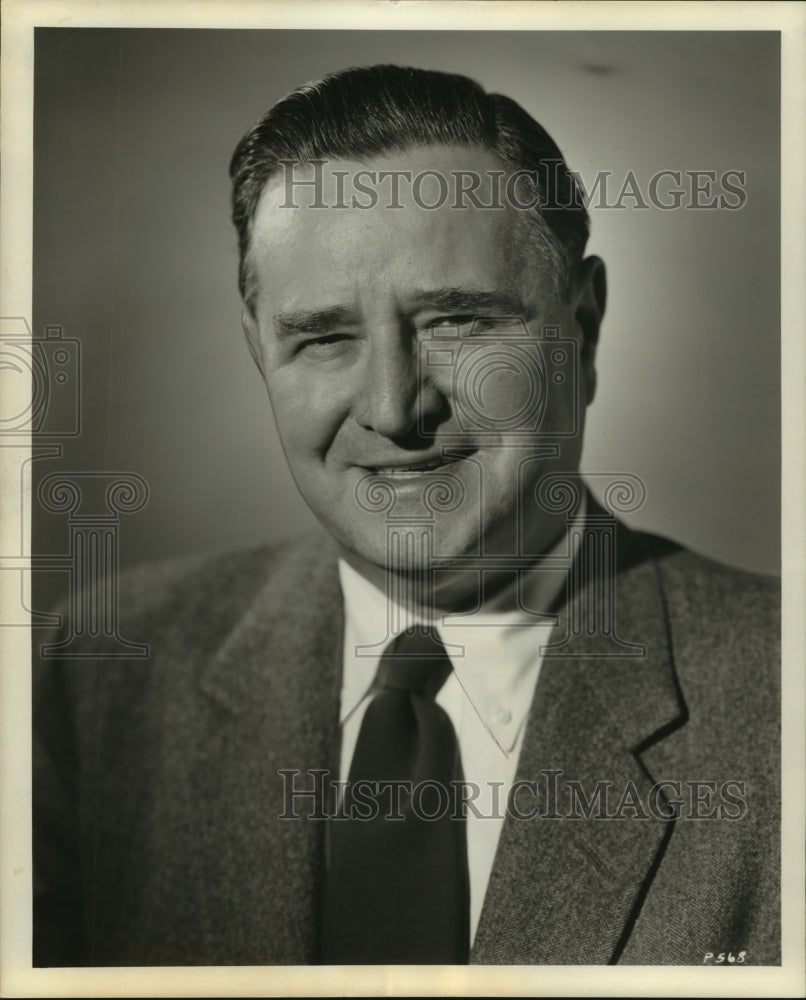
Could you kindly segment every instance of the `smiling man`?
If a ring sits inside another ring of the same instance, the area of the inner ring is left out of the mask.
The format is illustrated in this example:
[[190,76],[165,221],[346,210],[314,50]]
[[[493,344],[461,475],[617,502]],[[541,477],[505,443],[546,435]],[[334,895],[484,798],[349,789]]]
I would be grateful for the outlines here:
[[[246,265],[250,283],[242,318],[251,350],[264,377],[290,467],[302,495],[358,571],[375,579],[389,564],[385,519],[359,501],[378,479],[394,490],[396,517],[416,515],[431,478],[450,484],[462,495],[457,507],[433,520],[435,555],[448,559],[482,551],[488,554],[543,553],[565,529],[565,514],[543,511],[542,516],[519,520],[518,510],[534,505],[534,487],[542,475],[577,470],[582,440],[580,415],[595,392],[594,352],[604,300],[603,266],[596,257],[566,265],[538,221],[510,203],[493,210],[457,206],[456,197],[440,200],[439,193],[398,189],[392,209],[380,193],[376,205],[319,210],[317,203],[334,204],[340,177],[394,177],[478,178],[477,198],[488,204],[503,163],[497,154],[468,139],[464,144],[429,144],[366,159],[335,159],[306,170],[294,161],[286,161],[287,172],[268,180],[254,214]],[[545,386],[567,373],[539,345],[545,327],[561,330],[580,366],[558,392],[546,393]],[[450,602],[476,603],[477,573],[442,574],[433,582],[451,586]],[[469,353],[476,375],[462,377],[469,360],[429,365],[429,357],[451,349]],[[530,401],[544,403],[530,433],[526,419],[512,422],[519,411],[528,417]],[[567,428],[577,430],[560,447],[545,444]],[[480,417],[472,428],[461,417]],[[533,340],[532,358],[523,350]]]
[[630,531],[615,518],[643,488],[635,476],[613,475],[601,508],[578,477],[586,410],[595,393],[595,357],[605,302],[604,264],[584,254],[589,222],[574,181],[552,139],[519,105],[460,76],[386,66],[345,71],[299,89],[275,105],[239,144],[231,164],[245,336],[266,387],[291,471],[302,495],[326,531],[311,540],[139,571],[121,586],[127,632],[149,638],[148,663],[81,661],[42,665],[37,672],[35,960],[40,964],[553,963],[700,964],[721,955],[738,964],[775,964],[779,960],[777,594],[773,581],[715,564],[660,538]]

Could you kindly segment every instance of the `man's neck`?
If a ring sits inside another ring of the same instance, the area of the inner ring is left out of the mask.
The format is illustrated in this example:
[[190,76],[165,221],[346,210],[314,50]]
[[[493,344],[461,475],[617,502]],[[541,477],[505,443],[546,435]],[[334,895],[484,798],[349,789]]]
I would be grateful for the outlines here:
[[[355,553],[342,548],[341,557],[358,573],[396,604],[416,619],[431,620],[446,614],[459,614],[479,609],[492,602],[500,610],[505,610],[504,594],[512,593],[513,609],[517,598],[517,575],[525,569],[522,564],[506,567],[506,560],[496,559],[497,566],[480,572],[481,566],[453,568],[441,564],[435,569],[419,566],[403,569],[370,563]],[[563,524],[541,548],[540,554],[535,555],[531,568],[537,568],[544,557],[555,549],[569,528]],[[584,504],[577,513],[577,520],[583,520],[585,515]]]

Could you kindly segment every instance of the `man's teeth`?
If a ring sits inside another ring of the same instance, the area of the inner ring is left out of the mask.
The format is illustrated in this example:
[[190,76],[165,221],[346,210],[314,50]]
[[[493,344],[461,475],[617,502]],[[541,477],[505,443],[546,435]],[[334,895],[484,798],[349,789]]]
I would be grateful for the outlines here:
[[431,471],[440,468],[444,464],[441,460],[437,460],[426,463],[416,463],[408,465],[399,465],[387,467],[376,467],[373,471],[377,474],[384,474],[393,475],[398,473]]

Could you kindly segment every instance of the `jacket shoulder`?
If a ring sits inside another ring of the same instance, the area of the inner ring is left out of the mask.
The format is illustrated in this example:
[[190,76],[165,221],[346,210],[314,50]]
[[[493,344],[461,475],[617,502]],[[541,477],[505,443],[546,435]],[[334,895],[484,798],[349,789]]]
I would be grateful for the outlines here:
[[655,536],[644,535],[644,542],[649,548],[657,568],[659,582],[677,643],[723,651],[718,660],[727,662],[732,656],[768,659],[779,651],[781,606],[781,587],[779,577],[732,567]]
[[714,614],[748,606],[762,614],[775,613],[780,607],[780,579],[773,575],[741,569],[702,555],[659,536],[643,533],[641,536],[649,547],[662,575],[668,595],[675,603],[684,602],[701,608],[706,605]]
[[335,551],[328,543],[328,537],[317,533],[285,541],[246,549],[201,554],[142,564],[122,574],[119,587],[121,611],[124,616],[150,616],[202,607],[209,612],[217,608],[221,612],[243,610],[244,601],[275,578],[292,587],[304,587],[307,581],[335,558]]
[[679,644],[687,637],[687,645],[723,650],[721,659],[729,659],[732,653],[744,650],[749,654],[778,651],[780,638],[781,592],[780,579],[767,574],[736,568],[697,553],[667,539],[647,533],[635,533],[640,543],[648,552],[657,568],[658,580],[672,630]]
[[[177,679],[194,673],[220,647],[256,603],[263,601],[264,614],[273,615],[280,595],[293,602],[295,594],[301,602],[316,582],[335,572],[335,549],[317,534],[279,543],[241,550],[199,554],[143,564],[122,573],[117,583],[117,632],[124,640],[146,646],[145,655],[107,657],[104,653],[103,636],[89,635],[71,643],[69,654],[34,656],[35,702],[58,701],[92,704],[96,676],[101,671],[107,691],[120,690],[123,700],[165,681],[165,664]],[[63,624],[38,644],[40,651],[72,634],[71,610],[66,604],[57,609]],[[81,606],[85,598],[81,595],[75,603]]]
[[781,591],[779,578],[726,565],[654,535],[641,535],[641,542],[651,553],[666,614],[669,646],[682,694],[690,712],[692,725],[713,734],[722,729],[726,745],[732,745],[741,758],[748,735],[766,733],[772,746],[776,741],[780,711],[780,667]]

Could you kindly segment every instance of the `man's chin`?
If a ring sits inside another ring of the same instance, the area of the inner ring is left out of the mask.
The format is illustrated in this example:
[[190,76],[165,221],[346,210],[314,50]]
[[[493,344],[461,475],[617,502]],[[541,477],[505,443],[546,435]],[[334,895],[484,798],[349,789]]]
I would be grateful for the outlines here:
[[476,533],[461,536],[454,531],[442,530],[437,522],[426,525],[401,522],[388,522],[382,534],[374,530],[357,537],[353,535],[339,537],[339,542],[342,553],[359,570],[363,564],[374,574],[380,571],[388,571],[398,575],[421,574],[431,568],[449,568],[467,557],[479,554],[479,539]]

